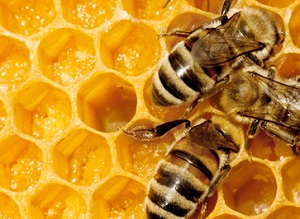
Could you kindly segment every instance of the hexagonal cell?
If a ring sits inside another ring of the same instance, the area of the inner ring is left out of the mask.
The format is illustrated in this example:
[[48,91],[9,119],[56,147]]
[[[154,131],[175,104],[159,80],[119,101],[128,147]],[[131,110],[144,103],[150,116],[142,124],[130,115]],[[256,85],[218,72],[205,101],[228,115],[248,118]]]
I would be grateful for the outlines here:
[[[201,1],[197,0],[188,0],[188,3],[193,6],[205,11],[211,12],[216,14],[220,14],[222,5],[224,1],[225,0],[213,0],[215,1],[209,0],[205,0]],[[232,6],[233,8],[236,1],[236,0],[234,0],[232,4]]]
[[277,62],[279,66],[278,69],[278,74],[281,76],[285,78],[292,78],[300,75],[300,55],[295,53],[288,53],[278,59]]
[[94,194],[92,200],[92,208],[91,210],[93,218],[144,218],[145,216],[143,210],[143,203],[145,196],[145,187],[141,184],[134,180],[124,176],[115,176],[103,184]]
[[174,8],[176,1],[170,0],[160,0],[154,1],[140,0],[122,0],[123,6],[123,7],[128,13],[134,17],[139,19],[160,20],[167,18],[171,13]]
[[88,185],[94,182],[98,182],[106,176],[110,170],[112,165],[111,160],[110,148],[105,139],[102,137],[86,130],[76,130],[71,133],[56,145],[54,149],[54,159],[53,163],[56,173],[62,178],[70,182],[80,185]]
[[298,5],[292,12],[291,19],[290,17],[289,24],[290,34],[294,44],[299,48],[300,48],[300,34],[299,30],[300,26],[299,19],[300,21],[300,5]]
[[78,0],[74,1],[70,0],[61,0],[62,9],[63,17],[69,22],[76,25],[80,26],[84,28],[94,28],[99,26],[108,20],[112,17],[116,8],[116,1],[112,0],[105,0],[100,1],[94,0]]
[[[118,158],[123,169],[134,174],[139,176],[148,181],[153,175],[155,170],[158,163],[166,154],[166,153],[175,139],[174,138],[172,132],[168,132],[168,133],[161,137],[161,138],[149,141],[142,141],[134,139],[124,133],[119,136],[116,142]],[[140,120],[136,122],[126,130],[131,131],[141,128],[151,128],[155,126],[153,123],[147,120]]]
[[225,180],[223,186],[224,197],[226,205],[232,209],[241,213],[248,216],[257,215],[267,211],[274,201],[277,190],[276,180],[271,169],[261,163],[244,161],[233,167],[229,175]]
[[21,34],[26,35],[30,35],[38,32],[45,28],[49,24],[53,21],[56,12],[55,11],[54,4],[52,0],[37,1],[33,0],[24,1],[20,0],[14,1],[10,1],[0,0],[0,15],[1,13],[0,25],[12,32]]
[[298,205],[300,204],[300,174],[299,170],[300,160],[296,158],[291,161],[291,162],[287,164],[282,168],[283,188],[284,193],[287,199],[293,202]]
[[269,215],[266,219],[280,219],[287,218],[300,219],[300,209],[299,207],[285,206],[278,209]]
[[[203,24],[209,21],[210,19],[202,15],[188,12],[188,13],[179,14],[173,19],[168,27],[167,33],[168,32],[172,32],[172,31],[177,29],[187,31],[191,31],[197,28]],[[171,37],[165,37],[167,44],[168,50],[171,51],[174,46],[180,41],[184,40],[185,38],[186,37],[173,36]],[[199,1],[197,2],[201,2],[203,1]]]
[[10,89],[20,86],[20,84],[24,83],[29,76],[31,67],[30,57],[29,51],[25,44],[13,38],[4,36],[0,36],[1,47],[0,48],[0,69],[1,73],[0,84],[0,90],[4,92],[8,91]]
[[17,94],[14,100],[14,109],[15,123],[17,127],[20,131],[24,133],[32,136],[39,139],[46,140],[53,140],[54,136],[59,136],[63,131],[69,124],[72,115],[71,108],[71,104],[69,98],[66,93],[48,84],[44,83],[40,83],[36,82],[36,83],[29,84]]
[[135,23],[128,21],[123,20],[116,24],[107,32],[102,35],[100,46],[101,57],[105,65],[110,68],[114,69],[123,73],[127,75],[139,75],[152,68],[159,59],[161,54],[161,47],[159,42],[158,35],[152,28],[141,23]]
[[113,74],[101,74],[90,79],[87,83],[83,85],[78,94],[78,105],[79,115],[82,121],[86,123],[89,126],[97,130],[105,132],[112,132],[116,131],[121,127],[128,123],[132,118],[135,114],[137,101],[134,88],[127,82],[119,78]]
[[33,143],[23,139],[18,136],[14,135],[0,142],[0,170],[1,174],[0,181],[0,186],[13,191],[20,192],[34,186],[37,182],[39,180],[42,169],[43,157],[42,151]]
[[14,201],[12,198],[7,195],[3,193],[0,193],[0,218],[5,218],[21,219],[20,210],[18,206]]
[[57,184],[48,184],[46,187],[36,192],[36,193],[32,198],[30,202],[29,208],[29,213],[33,219],[54,218],[86,218],[87,207],[84,199],[79,193],[72,189],[66,186]]
[[261,3],[272,7],[281,8],[287,7],[291,5],[295,0],[280,1],[276,0],[255,0]]
[[44,75],[50,79],[54,81],[63,85],[72,85],[88,75],[94,67],[96,60],[95,56],[94,43],[92,38],[78,31],[70,29],[63,28],[55,31],[50,34],[45,38],[41,42],[38,49],[38,54],[40,65]]

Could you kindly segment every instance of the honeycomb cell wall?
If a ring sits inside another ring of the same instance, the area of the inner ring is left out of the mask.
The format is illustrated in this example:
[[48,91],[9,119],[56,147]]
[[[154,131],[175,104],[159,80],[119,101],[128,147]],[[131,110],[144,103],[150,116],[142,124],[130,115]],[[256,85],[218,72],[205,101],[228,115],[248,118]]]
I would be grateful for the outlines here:
[[[138,141],[125,134],[123,130],[139,127],[150,127],[182,116],[188,104],[170,109],[153,105],[151,98],[151,88],[152,76],[159,67],[163,59],[183,37],[158,37],[162,34],[177,28],[190,31],[218,15],[223,1],[202,0],[160,0],[156,1],[136,0],[48,0],[8,1],[0,0],[0,165],[0,218],[20,218],[24,219],[45,218],[103,219],[108,218],[144,218],[143,205],[148,183],[158,162],[162,159],[176,138],[172,132],[152,141]],[[214,195],[208,199],[206,217],[220,219],[265,218],[269,219],[290,218],[300,218],[300,161],[285,143],[260,131],[251,148],[251,159],[243,148],[239,154],[228,177]],[[248,5],[255,5],[273,12],[286,35],[284,43],[273,59],[279,75],[286,78],[300,76],[300,0],[279,1],[273,0],[235,0],[232,7],[240,9]],[[207,100],[196,107],[198,112],[217,111]],[[199,209],[192,218],[197,218]]]

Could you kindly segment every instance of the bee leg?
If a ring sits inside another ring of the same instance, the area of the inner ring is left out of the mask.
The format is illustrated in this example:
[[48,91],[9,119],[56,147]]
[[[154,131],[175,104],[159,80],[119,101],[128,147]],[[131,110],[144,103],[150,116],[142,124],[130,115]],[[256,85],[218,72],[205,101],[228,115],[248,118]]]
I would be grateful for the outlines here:
[[300,131],[294,139],[291,148],[292,146],[293,153],[298,156],[299,156],[300,152],[299,150],[300,146]]
[[200,94],[191,104],[185,111],[184,116],[182,117],[183,119],[188,117],[188,116],[191,112],[197,105],[200,102],[209,98],[213,96],[222,90],[225,86],[225,85],[229,83],[230,79],[229,75],[227,75],[227,76],[220,80],[215,83],[214,87],[204,94]]
[[126,134],[140,140],[152,140],[160,137],[172,129],[184,123],[185,123],[185,128],[187,131],[190,127],[190,121],[185,119],[181,119],[183,120],[176,120],[164,123],[153,128],[147,129],[138,129],[131,131],[129,131],[123,130],[125,134]]
[[205,217],[205,216],[207,209],[207,203],[205,200],[201,205],[199,217],[199,219],[204,219]]
[[174,36],[184,37],[188,37],[193,31],[186,31],[175,28],[176,29],[174,29],[170,32],[162,34],[159,35],[159,38],[163,37]]
[[[224,165],[222,169],[221,169],[219,174],[217,178],[212,182],[211,181],[210,188],[208,192],[208,197],[211,197],[215,193],[218,188],[219,183],[221,183],[224,178],[224,176],[225,178],[231,169],[231,166],[229,165]],[[207,208],[207,204],[206,200],[202,201],[201,202],[201,207],[199,217],[200,219],[205,218],[205,216]]]
[[167,0],[165,4],[164,3],[163,8],[166,8],[167,6],[171,1],[172,0]]
[[222,8],[221,15],[226,15],[228,12],[231,6],[232,2],[232,0],[224,0]]
[[230,171],[231,170],[231,166],[229,165],[224,165],[222,169],[221,169],[219,174],[217,178],[212,182],[211,181],[210,187],[211,189],[209,190],[208,197],[210,197],[215,193],[218,188],[219,183],[220,184]]
[[247,135],[246,137],[245,148],[247,153],[248,153],[250,161],[252,160],[251,151],[250,153],[250,148],[252,145],[253,139],[257,133],[258,129],[260,126],[260,120],[256,119],[254,119],[252,123],[250,125],[248,129]]

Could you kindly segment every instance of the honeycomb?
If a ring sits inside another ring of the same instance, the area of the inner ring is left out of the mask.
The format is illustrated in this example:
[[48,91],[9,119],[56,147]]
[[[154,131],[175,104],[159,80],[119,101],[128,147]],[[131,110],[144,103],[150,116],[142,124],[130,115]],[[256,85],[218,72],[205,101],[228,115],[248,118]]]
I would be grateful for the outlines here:
[[[125,134],[122,130],[140,126],[150,127],[177,118],[182,115],[187,105],[171,108],[165,108],[152,105],[150,91],[152,76],[167,53],[182,38],[176,37],[158,38],[160,34],[176,28],[191,30],[216,16],[220,10],[223,0],[172,0],[166,5],[167,0],[148,1],[126,0],[46,0],[10,1],[0,0],[0,64],[1,68],[0,91],[0,218],[144,218],[143,205],[147,184],[157,164],[162,158],[176,137],[171,131],[159,139],[148,142],[136,141]],[[260,131],[251,149],[252,163],[246,152],[242,149],[229,175],[215,194],[208,199],[207,218],[227,219],[250,218],[300,218],[300,161],[283,142]],[[285,43],[273,59],[280,75],[287,78],[300,75],[300,0],[277,1],[273,0],[235,0],[232,6],[241,9],[246,5],[256,5],[274,13],[286,34]],[[212,109],[208,100],[198,105],[198,112]]]

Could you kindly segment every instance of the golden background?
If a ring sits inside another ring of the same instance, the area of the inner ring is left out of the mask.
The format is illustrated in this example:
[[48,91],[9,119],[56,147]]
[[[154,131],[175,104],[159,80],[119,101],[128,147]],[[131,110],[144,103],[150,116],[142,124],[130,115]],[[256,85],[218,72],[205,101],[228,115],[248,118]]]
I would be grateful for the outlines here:
[[[217,16],[223,1],[173,0],[164,8],[165,0],[74,0],[27,0],[0,0],[0,6],[0,144],[0,218],[143,218],[142,206],[147,184],[157,163],[166,152],[174,138],[173,134],[169,133],[161,139],[149,142],[139,142],[126,136],[120,128],[128,129],[133,127],[145,125],[151,126],[180,117],[185,109],[186,105],[172,109],[152,106],[150,94],[151,79],[166,54],[179,39],[175,37],[157,38],[160,34],[177,27],[190,30]],[[252,149],[252,164],[243,148],[234,163],[234,167],[223,185],[213,197],[208,200],[208,218],[265,218],[269,219],[282,218],[300,218],[300,160],[294,156],[284,142],[271,138],[261,131],[256,137]],[[246,5],[257,5],[275,13],[286,34],[284,45],[273,59],[282,77],[292,77],[300,74],[300,0],[279,1],[275,0],[235,0],[232,6],[241,9]],[[207,101],[196,109],[204,112],[212,108]]]

